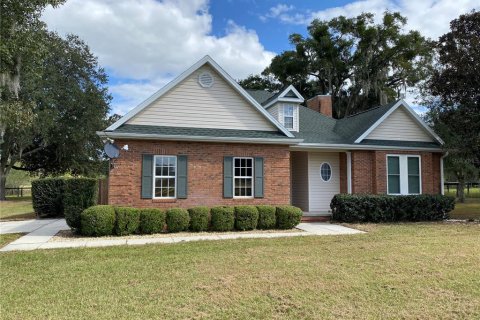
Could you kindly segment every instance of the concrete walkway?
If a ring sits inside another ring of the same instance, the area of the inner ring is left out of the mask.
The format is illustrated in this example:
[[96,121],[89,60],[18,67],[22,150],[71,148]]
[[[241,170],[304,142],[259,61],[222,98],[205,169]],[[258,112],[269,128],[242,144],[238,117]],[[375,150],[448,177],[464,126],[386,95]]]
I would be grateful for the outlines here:
[[220,240],[233,239],[256,238],[272,238],[304,236],[325,235],[337,235],[365,233],[361,231],[337,225],[326,223],[301,223],[296,227],[305,232],[286,232],[264,233],[233,232],[229,234],[196,235],[180,237],[173,236],[169,237],[124,239],[85,239],[85,241],[61,241],[49,242],[50,239],[61,230],[68,230],[69,228],[63,219],[49,219],[47,220],[38,220],[22,221],[24,224],[17,222],[0,222],[0,233],[6,233],[31,232],[0,249],[0,251],[34,250],[39,249],[67,248],[84,247],[98,247],[122,245],[141,245],[155,243],[173,243],[206,240]]

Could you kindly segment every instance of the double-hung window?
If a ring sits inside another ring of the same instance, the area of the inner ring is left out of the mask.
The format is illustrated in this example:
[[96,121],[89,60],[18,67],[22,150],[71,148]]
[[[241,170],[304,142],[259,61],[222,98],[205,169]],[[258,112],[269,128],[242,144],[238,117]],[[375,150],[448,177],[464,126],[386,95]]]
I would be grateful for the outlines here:
[[233,160],[234,184],[233,182],[234,192],[234,197],[239,198],[246,197],[244,198],[253,197],[253,158],[245,157],[235,157]]
[[414,155],[387,155],[387,194],[421,194],[421,175],[420,156]]
[[154,198],[176,198],[176,178],[177,160],[176,156],[165,156],[157,155],[154,159],[154,177],[153,182],[154,194]]
[[283,123],[286,129],[293,130],[294,128],[294,106],[292,105],[284,105],[283,108]]

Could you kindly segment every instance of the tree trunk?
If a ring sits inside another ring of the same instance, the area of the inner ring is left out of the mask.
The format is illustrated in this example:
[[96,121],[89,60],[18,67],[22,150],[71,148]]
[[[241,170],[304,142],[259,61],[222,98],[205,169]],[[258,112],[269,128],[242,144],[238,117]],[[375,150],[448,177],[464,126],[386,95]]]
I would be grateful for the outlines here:
[[0,171],[0,201],[2,201],[6,200],[6,174],[4,174],[5,170],[4,171],[3,168]]
[[465,180],[463,179],[459,179],[459,183],[457,187],[458,202],[463,203],[465,202],[464,187],[465,189]]

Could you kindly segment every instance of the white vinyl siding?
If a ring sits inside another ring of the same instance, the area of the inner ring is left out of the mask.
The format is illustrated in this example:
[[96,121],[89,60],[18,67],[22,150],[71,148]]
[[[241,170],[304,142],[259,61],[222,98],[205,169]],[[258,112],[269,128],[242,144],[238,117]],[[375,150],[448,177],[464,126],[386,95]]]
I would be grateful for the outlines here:
[[415,141],[431,142],[435,140],[411,117],[403,107],[399,107],[391,114],[377,127],[365,138],[367,139],[390,140]]
[[300,208],[304,211],[309,212],[309,194],[308,167],[308,152],[291,152],[291,190],[292,204]]
[[[308,152],[308,171],[309,193],[309,212],[317,212],[326,213],[330,211],[330,203],[334,195],[340,193],[340,168],[339,153],[317,152]],[[329,181],[323,181],[320,174],[320,168],[323,163],[328,163],[331,168],[331,176]]]
[[[278,131],[278,129],[272,124],[215,71],[210,66],[203,66],[149,106],[127,122],[129,124],[180,127],[211,128],[248,130]],[[198,76],[206,71],[214,76],[214,82],[211,88],[204,88],[198,84]]]
[[293,106],[293,128],[286,128],[290,131],[298,132],[299,130],[299,105],[294,103],[276,103],[276,104],[272,106],[267,109],[274,118],[283,125],[285,126],[284,120],[284,107],[288,105]]

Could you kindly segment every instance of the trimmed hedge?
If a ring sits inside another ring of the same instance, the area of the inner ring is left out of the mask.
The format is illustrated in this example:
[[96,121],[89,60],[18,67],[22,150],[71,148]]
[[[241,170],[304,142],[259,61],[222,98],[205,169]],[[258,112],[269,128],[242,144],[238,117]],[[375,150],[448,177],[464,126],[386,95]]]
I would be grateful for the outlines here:
[[98,205],[87,208],[83,211],[80,216],[80,231],[82,235],[89,236],[101,236],[112,235],[114,230],[116,217],[115,210],[112,206],[106,205]]
[[187,210],[179,208],[173,208],[166,211],[166,218],[167,228],[168,232],[178,232],[188,230],[190,218]]
[[97,203],[98,189],[97,179],[91,178],[68,178],[64,180],[65,186],[63,199],[64,207],[64,213],[66,221],[70,228],[75,229],[80,229],[80,216],[83,210],[89,207],[93,206]]
[[211,229],[214,231],[230,231],[234,229],[235,218],[234,211],[234,207],[220,206],[211,208]]
[[259,215],[258,209],[254,206],[236,206],[234,210],[235,214],[235,229],[242,231],[247,230],[252,230],[256,228],[258,223]]
[[448,213],[454,209],[455,199],[452,197],[440,195],[414,195],[400,196],[378,195],[358,195],[340,194],[333,197],[330,206],[332,210],[332,219],[337,221],[348,222],[382,222],[405,221],[436,221],[448,218]]
[[256,206],[259,213],[258,223],[257,225],[257,229],[274,229],[276,225],[276,207],[272,206],[264,205],[260,206]]
[[165,226],[166,220],[166,214],[164,210],[158,209],[152,209],[149,208],[145,209],[139,209],[140,217],[139,232],[142,234],[148,234],[159,233],[163,231]]
[[276,227],[279,229],[291,229],[300,223],[303,214],[302,210],[296,207],[292,206],[280,206],[276,208]]
[[31,187],[33,208],[37,216],[63,216],[64,214],[63,198],[65,185],[65,178],[46,178],[32,181],[32,189]]
[[198,206],[200,207],[196,207],[188,209],[189,214],[190,218],[190,222],[189,229],[192,231],[198,232],[203,231],[208,231],[209,225],[210,210],[208,207],[202,206]]
[[137,232],[140,224],[140,215],[139,210],[135,208],[123,207],[115,207],[116,218],[114,232],[117,235],[122,236],[131,234]]

